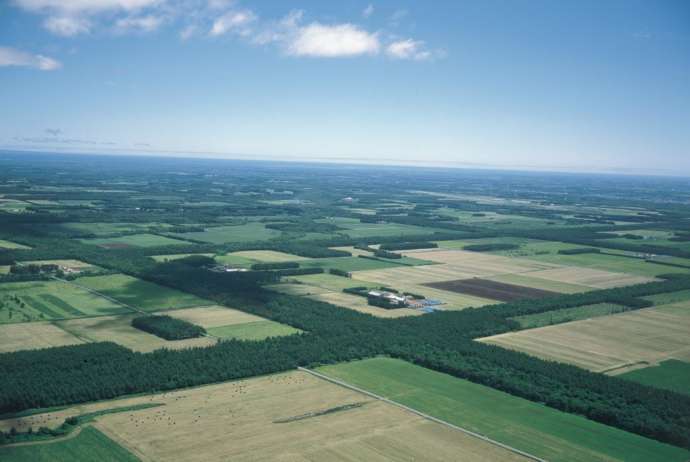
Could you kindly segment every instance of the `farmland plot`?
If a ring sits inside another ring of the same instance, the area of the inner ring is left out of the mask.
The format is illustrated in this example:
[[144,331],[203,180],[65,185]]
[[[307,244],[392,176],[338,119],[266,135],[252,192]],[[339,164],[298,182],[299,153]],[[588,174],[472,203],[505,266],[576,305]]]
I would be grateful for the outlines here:
[[154,311],[177,308],[208,305],[213,305],[208,301],[187,293],[121,274],[79,277],[75,283],[103,294],[120,302],[145,311]]
[[690,304],[686,303],[645,309],[544,327],[503,334],[485,338],[481,341],[524,352],[545,359],[568,363],[597,372],[622,373],[634,367],[644,366],[672,358],[683,360],[690,360]]
[[136,328],[131,325],[132,320],[141,314],[132,314],[130,315],[108,316],[60,321],[56,324],[64,330],[82,339],[93,342],[111,341],[133,350],[141,352],[149,352],[160,348],[175,349],[181,349],[194,347],[209,346],[216,343],[215,339],[207,337],[194,338],[170,341]]
[[167,237],[151,234],[135,234],[131,235],[109,238],[104,238],[82,239],[81,241],[87,244],[96,245],[103,248],[114,249],[118,249],[134,247],[151,247],[175,245],[184,245],[188,243],[178,239],[172,239]]
[[87,290],[68,283],[57,281],[34,281],[30,282],[5,283],[0,284],[0,323],[9,323],[42,320],[73,318],[130,312],[130,310]]
[[544,279],[559,282],[575,284],[603,289],[637,284],[654,281],[656,279],[643,276],[639,276],[625,273],[617,273],[589,268],[567,267],[562,267],[540,271],[536,271],[529,273],[529,277]]
[[683,462],[690,455],[688,451],[664,444],[574,415],[565,413],[491,388],[395,359],[387,358],[374,358],[322,367],[318,371],[456,425],[480,433],[500,442],[553,462],[625,461],[629,462],[672,461]]
[[0,324],[0,353],[31,349],[47,348],[51,347],[71,345],[83,343],[80,339],[71,334],[48,322],[34,322],[30,323],[6,324]]
[[454,292],[503,301],[512,301],[526,299],[536,299],[555,295],[558,293],[539,289],[494,281],[487,279],[474,278],[458,280],[433,282],[425,285],[430,287]]
[[277,456],[283,460],[341,461],[364,460],[370,461],[407,460],[444,461],[452,460],[493,461],[516,461],[525,459],[508,451],[388,404],[301,372],[290,372],[282,374],[152,395],[88,404],[59,411],[0,422],[0,429],[14,425],[21,429],[54,421],[56,426],[67,416],[103,409],[153,402],[165,406],[100,416],[93,425],[113,440],[144,460],[169,461],[240,461],[275,460]]

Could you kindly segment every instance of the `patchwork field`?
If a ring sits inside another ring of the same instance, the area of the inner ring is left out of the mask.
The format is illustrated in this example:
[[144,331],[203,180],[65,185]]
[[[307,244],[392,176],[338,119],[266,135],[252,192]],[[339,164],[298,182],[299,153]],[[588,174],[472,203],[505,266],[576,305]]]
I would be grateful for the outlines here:
[[121,274],[100,276],[87,276],[78,278],[75,283],[105,295],[123,303],[145,311],[155,311],[178,308],[209,305],[213,303],[193,295]]
[[0,324],[0,353],[31,349],[35,349],[78,344],[83,343],[80,339],[48,322],[31,322],[33,323]]
[[269,337],[289,335],[301,332],[299,329],[259,317],[251,314],[221,306],[211,306],[168,311],[160,314],[164,314],[204,327],[210,335],[223,339],[252,340],[262,340]]
[[425,284],[426,286],[442,290],[450,291],[474,296],[502,301],[511,301],[527,299],[537,299],[555,295],[558,293],[539,289],[494,281],[487,279],[475,278],[458,280],[434,282]]
[[174,349],[182,349],[186,348],[212,345],[216,343],[215,339],[208,337],[203,337],[180,340],[169,341],[131,326],[132,319],[141,315],[136,313],[131,315],[107,316],[60,321],[56,323],[62,329],[86,341],[95,342],[112,341],[135,351],[148,352],[161,348]]
[[228,226],[212,227],[205,229],[205,231],[182,233],[171,233],[170,236],[215,244],[221,244],[229,242],[248,242],[268,240],[280,236],[282,232],[267,228],[262,223],[250,222],[245,224]]
[[138,458],[106,436],[93,426],[87,426],[73,437],[56,442],[6,447],[0,446],[0,458],[5,462],[65,462],[88,461],[111,462],[139,462]]
[[[0,422],[0,429],[13,425],[20,429],[46,422],[58,424],[67,416],[113,407],[155,402],[165,406],[100,416],[93,426],[143,460],[168,461],[254,461],[258,460],[351,461],[423,460],[428,461],[466,460],[479,461],[515,461],[524,459],[508,451],[393,406],[301,372],[300,371],[159,394],[88,404],[51,413]],[[38,446],[26,446],[26,451]],[[23,452],[27,456],[31,459],[31,452]]]
[[319,368],[319,372],[383,396],[392,400],[451,423],[485,435],[500,442],[553,462],[586,462],[595,461],[658,462],[685,461],[690,456],[690,452],[569,414],[480,385],[427,369],[400,360],[385,358],[375,358]]
[[666,389],[680,393],[690,395],[690,362],[680,361],[671,359],[662,362],[657,365],[635,370],[619,375],[619,377],[623,378],[654,387]]
[[81,241],[87,244],[96,245],[103,248],[109,248],[113,249],[135,247],[152,247],[176,245],[183,245],[188,243],[177,239],[151,234],[135,234],[131,235],[108,238],[102,238],[82,239]]
[[568,363],[597,372],[621,373],[636,367],[653,364],[669,359],[690,360],[690,304],[686,302],[673,305],[644,309],[591,319],[575,321],[557,325],[507,333],[481,339],[481,341],[524,352],[545,359]]
[[87,290],[68,283],[56,281],[34,281],[30,282],[4,283],[0,284],[0,323],[10,323],[43,320],[73,318],[130,312],[130,310]]

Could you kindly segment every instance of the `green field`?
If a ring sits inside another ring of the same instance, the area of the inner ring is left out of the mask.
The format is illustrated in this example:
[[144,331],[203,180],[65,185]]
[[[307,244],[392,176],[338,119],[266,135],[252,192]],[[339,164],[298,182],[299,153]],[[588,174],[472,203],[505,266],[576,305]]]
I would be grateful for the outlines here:
[[124,303],[145,311],[156,311],[177,308],[212,305],[213,303],[193,295],[121,274],[100,276],[89,276],[78,278],[75,282]]
[[690,269],[686,269],[655,264],[644,260],[640,258],[633,258],[607,254],[590,253],[586,254],[569,255],[553,254],[533,255],[529,259],[568,266],[574,266],[585,267],[621,273],[626,273],[644,276],[653,277],[663,274],[670,273],[690,273]]
[[183,233],[172,233],[171,236],[214,244],[220,244],[232,242],[250,242],[267,240],[281,236],[281,232],[276,230],[266,228],[262,223],[251,222],[239,225],[212,227],[208,228],[204,231]]
[[132,462],[138,462],[139,459],[93,426],[85,426],[77,436],[53,442],[9,447],[0,447],[0,459],[4,462]]
[[319,372],[357,386],[451,423],[485,435],[500,442],[512,446],[553,462],[586,462],[595,461],[658,462],[686,461],[690,456],[688,451],[594,422],[579,416],[569,414],[480,385],[421,367],[400,360],[385,358],[376,358],[366,360],[318,368]]
[[648,296],[640,297],[646,300],[650,301],[654,303],[654,305],[663,305],[686,301],[686,300],[690,300],[690,290],[685,290],[681,291],[662,293]]
[[157,235],[144,233],[111,238],[104,238],[82,239],[81,242],[106,248],[146,247],[153,247],[173,245],[182,245],[187,244],[186,242],[179,240]]
[[658,365],[636,370],[619,375],[619,377],[654,387],[671,390],[680,393],[690,395],[690,363],[682,361],[671,359],[662,362]]
[[352,238],[384,237],[397,236],[405,236],[431,234],[438,232],[445,232],[446,230],[439,228],[414,226],[394,223],[361,223],[358,219],[339,217],[317,220],[316,221],[323,223],[327,223],[335,225],[343,229],[337,231],[337,233],[345,234]]
[[578,320],[613,314],[629,310],[629,308],[619,305],[607,303],[602,303],[598,304],[588,305],[583,306],[568,308],[541,313],[510,318],[519,323],[522,328],[533,328],[551,325]]
[[84,289],[68,283],[56,281],[32,281],[30,282],[4,283],[0,284],[0,323],[71,318],[126,313],[130,312],[128,309]]
[[5,249],[29,249],[30,247],[10,241],[0,239],[0,248]]
[[299,262],[301,267],[319,267],[327,269],[331,268],[349,272],[354,271],[368,270],[388,268],[399,266],[397,264],[386,261],[355,257],[334,257],[332,258],[318,258]]
[[249,340],[263,340],[269,337],[273,337],[290,335],[302,332],[302,331],[287,325],[268,320],[260,321],[208,328],[207,332],[211,335],[224,339]]
[[78,231],[92,234],[98,236],[132,232],[146,232],[152,227],[166,227],[167,225],[156,223],[115,223],[105,222],[89,223],[76,222],[72,223],[65,223],[60,226],[69,230]]

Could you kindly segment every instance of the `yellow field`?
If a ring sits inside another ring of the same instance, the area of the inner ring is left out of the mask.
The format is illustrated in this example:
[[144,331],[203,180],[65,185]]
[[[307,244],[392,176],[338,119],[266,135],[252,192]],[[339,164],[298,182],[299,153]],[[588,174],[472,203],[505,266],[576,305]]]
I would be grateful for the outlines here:
[[[420,259],[449,264],[458,273],[465,274],[469,277],[481,277],[509,273],[518,273],[548,269],[558,267],[558,265],[547,263],[484,253],[459,250],[444,250],[440,249],[430,250],[421,250],[403,251],[403,255]],[[444,265],[433,265],[435,267]]]
[[0,324],[0,353],[12,352],[22,350],[46,348],[84,343],[78,338],[71,334],[48,322],[30,322],[32,323]]
[[10,266],[8,265],[0,265],[0,274],[8,274],[10,269]]
[[216,343],[215,339],[206,337],[169,341],[135,328],[131,326],[131,320],[140,314],[131,315],[107,316],[60,321],[56,324],[71,333],[87,341],[99,342],[104,341],[112,341],[135,351],[148,352],[161,348],[178,349],[212,345]]
[[210,306],[208,307],[190,308],[175,310],[170,310],[155,314],[165,315],[184,320],[191,323],[206,328],[210,328],[259,321],[265,320],[263,318],[240,311],[221,306]]
[[541,271],[537,271],[529,273],[529,277],[544,279],[559,282],[588,286],[603,289],[643,283],[656,280],[652,278],[624,273],[617,273],[590,268],[578,267],[562,267]]
[[228,255],[241,257],[262,262],[281,262],[294,261],[307,260],[307,258],[282,252],[269,250],[255,250],[251,251],[243,251],[233,252]]
[[545,327],[498,335],[481,339],[481,341],[524,352],[545,359],[568,363],[597,372],[622,373],[636,366],[652,364],[671,358],[686,360],[690,359],[690,301],[668,305]]
[[13,425],[22,431],[31,426],[56,426],[67,416],[104,409],[152,402],[165,404],[160,407],[106,415],[97,418],[95,426],[145,461],[257,461],[270,460],[293,461],[384,461],[401,460],[448,461],[452,460],[503,461],[525,460],[519,456],[458,431],[430,421],[396,407],[314,377],[304,372],[292,372],[283,374],[225,383],[167,393],[84,405],[52,413],[0,421],[0,429],[8,429]]

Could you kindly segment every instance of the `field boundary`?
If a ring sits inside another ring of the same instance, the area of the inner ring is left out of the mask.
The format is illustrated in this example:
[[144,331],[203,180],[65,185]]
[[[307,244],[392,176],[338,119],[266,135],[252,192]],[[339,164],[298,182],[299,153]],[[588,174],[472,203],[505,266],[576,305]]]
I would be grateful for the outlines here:
[[481,434],[453,424],[422,412],[374,393],[320,373],[313,370],[298,366],[298,370],[302,371],[329,382],[362,394],[413,413],[423,418],[445,426],[461,432],[512,452],[537,462],[549,462],[545,460],[516,448],[499,442]]

